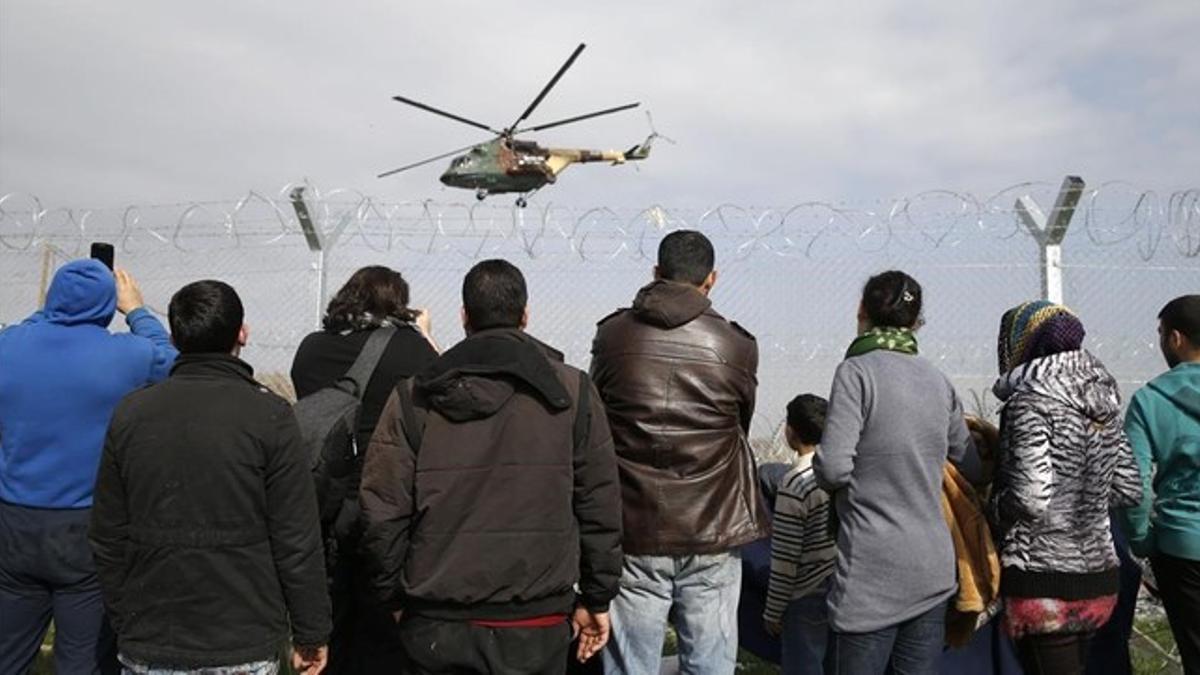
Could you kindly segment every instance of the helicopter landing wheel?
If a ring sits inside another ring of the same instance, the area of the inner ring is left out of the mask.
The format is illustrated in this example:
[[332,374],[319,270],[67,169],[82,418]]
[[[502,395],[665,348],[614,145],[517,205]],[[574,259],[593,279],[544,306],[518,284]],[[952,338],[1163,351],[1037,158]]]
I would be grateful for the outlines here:
[[478,201],[482,201],[488,196],[488,192],[482,189],[478,189],[475,193],[476,198]]
[[526,208],[528,204],[527,200],[523,197],[518,197],[515,203],[517,207],[522,208]]

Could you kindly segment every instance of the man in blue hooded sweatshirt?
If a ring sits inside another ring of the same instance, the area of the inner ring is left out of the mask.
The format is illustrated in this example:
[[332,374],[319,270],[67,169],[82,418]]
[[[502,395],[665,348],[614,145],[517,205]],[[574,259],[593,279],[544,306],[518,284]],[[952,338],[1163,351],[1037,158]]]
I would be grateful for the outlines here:
[[1160,345],[1170,369],[1134,394],[1127,413],[1126,431],[1139,464],[1144,487],[1142,503],[1122,514],[1133,552],[1149,557],[1186,673],[1200,673],[1200,295],[1184,295],[1169,302],[1159,314]]
[[[27,673],[52,618],[56,624],[55,661],[58,673],[92,673],[116,663],[87,536],[94,484],[106,429],[115,406],[128,392],[166,377],[177,354],[162,323],[143,307],[141,292],[131,276],[119,269],[115,275],[97,260],[77,260],[64,265],[54,276],[43,308],[19,324],[0,331],[0,673]],[[117,310],[126,316],[130,334],[111,334],[107,328]]]

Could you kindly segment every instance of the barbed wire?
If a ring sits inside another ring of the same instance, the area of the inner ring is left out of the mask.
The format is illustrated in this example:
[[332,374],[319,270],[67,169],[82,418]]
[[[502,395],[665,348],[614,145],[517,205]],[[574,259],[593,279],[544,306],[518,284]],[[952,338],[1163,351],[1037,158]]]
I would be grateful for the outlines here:
[[[929,190],[905,197],[850,203],[813,201],[777,208],[724,203],[708,207],[581,208],[552,203],[519,209],[506,202],[391,202],[351,190],[322,191],[311,185],[287,185],[277,193],[250,191],[237,200],[140,204],[111,208],[51,207],[30,194],[0,196],[0,261],[8,283],[0,288],[0,321],[15,322],[38,305],[57,265],[86,253],[88,242],[114,242],[151,298],[161,306],[180,284],[196,278],[225,278],[245,293],[256,329],[248,355],[263,375],[285,379],[297,344],[313,327],[333,287],[362,265],[383,263],[403,269],[421,303],[437,317],[457,316],[461,275],[473,259],[502,256],[517,260],[538,292],[534,333],[563,350],[572,364],[586,365],[596,320],[626,302],[646,277],[663,232],[684,227],[704,230],[717,248],[723,271],[718,301],[722,313],[752,328],[759,340],[761,390],[752,432],[762,457],[789,458],[779,436],[786,401],[801,390],[823,393],[844,351],[857,296],[853,286],[884,268],[913,268],[927,289],[929,329],[922,340],[922,353],[951,378],[972,413],[994,417],[995,320],[1008,304],[1037,294],[1040,264],[1035,244],[1012,204],[1030,194],[1045,208],[1054,202],[1059,187],[1046,183],[1020,183],[983,197],[951,190]],[[1161,369],[1150,313],[1174,294],[1194,291],[1200,278],[1200,188],[1159,192],[1113,181],[1085,191],[1072,221],[1063,271],[1068,301],[1089,320],[1089,345],[1108,363],[1126,396]],[[337,242],[320,255],[310,250],[288,195],[301,186],[315,226]],[[444,343],[455,340],[453,320],[439,320],[434,329]]]
[[[1004,240],[1028,236],[1012,205],[1019,196],[1034,194],[1050,204],[1054,186],[1047,183],[1021,182],[982,198],[966,192],[936,189],[864,206],[813,200],[785,207],[756,207],[725,203],[703,209],[669,208],[658,204],[639,209],[579,208],[552,203],[523,209],[494,202],[389,202],[349,188],[323,191],[304,184],[307,202],[318,227],[326,233],[341,232],[341,241],[382,252],[404,250],[414,253],[455,252],[468,259],[477,259],[499,242],[531,258],[565,254],[585,261],[619,258],[650,259],[661,232],[685,227],[703,230],[718,237],[736,261],[757,255],[821,259],[824,248],[836,240],[870,254],[894,249],[924,251],[948,247],[974,236]],[[300,184],[287,184],[275,195],[253,190],[233,202],[202,201],[92,209],[45,206],[37,196],[18,193],[0,195],[0,250],[27,251],[46,241],[75,254],[88,241],[107,237],[125,252],[144,246],[169,247],[188,252],[275,245],[283,241],[298,246],[301,229],[288,195]],[[1136,242],[1137,255],[1149,262],[1167,245],[1184,258],[1200,257],[1200,187],[1163,192],[1113,180],[1085,192],[1073,220],[1093,246],[1104,247]]]

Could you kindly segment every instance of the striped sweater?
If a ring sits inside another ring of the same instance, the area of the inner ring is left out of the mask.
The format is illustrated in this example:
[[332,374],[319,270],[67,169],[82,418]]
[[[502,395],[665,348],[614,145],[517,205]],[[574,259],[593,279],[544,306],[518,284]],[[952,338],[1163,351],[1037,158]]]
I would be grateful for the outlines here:
[[817,486],[812,466],[813,454],[801,455],[797,466],[788,472],[781,483],[776,500],[771,547],[770,575],[764,620],[780,622],[789,602],[813,593],[832,573],[836,559],[836,543],[830,523],[830,505],[828,495]]

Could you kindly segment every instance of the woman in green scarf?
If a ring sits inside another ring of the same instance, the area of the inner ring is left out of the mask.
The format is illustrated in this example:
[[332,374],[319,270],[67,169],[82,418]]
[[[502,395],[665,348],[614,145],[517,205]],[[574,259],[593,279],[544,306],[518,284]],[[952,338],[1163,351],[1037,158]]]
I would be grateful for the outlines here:
[[826,654],[826,673],[849,674],[896,672],[936,672],[943,645],[946,604],[956,590],[954,550],[940,502],[943,465],[949,458],[968,480],[978,480],[979,462],[964,419],[962,405],[950,381],[932,364],[919,356],[915,331],[922,323],[922,288],[916,280],[901,271],[888,271],[868,280],[858,312],[859,331],[835,375],[822,443],[813,461],[817,482],[831,494],[838,522],[838,558],[829,600],[831,635]]

